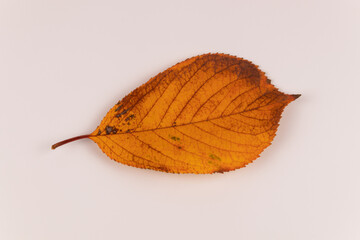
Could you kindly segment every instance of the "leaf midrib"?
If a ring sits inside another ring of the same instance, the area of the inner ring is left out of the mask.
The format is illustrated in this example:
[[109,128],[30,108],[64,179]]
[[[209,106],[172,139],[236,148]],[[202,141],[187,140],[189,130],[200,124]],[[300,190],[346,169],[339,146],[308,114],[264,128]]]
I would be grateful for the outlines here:
[[[224,118],[232,116],[241,114],[247,112],[255,110],[257,110],[263,106],[260,107],[258,107],[246,110],[236,113],[230,114],[223,116],[224,115],[215,118],[202,120],[200,121],[186,123],[178,125],[174,125],[163,127],[154,128],[141,130],[139,131],[120,132],[119,132],[115,134],[96,135],[91,135],[91,137],[104,137],[116,135],[122,135],[126,134],[139,133],[153,131],[157,130],[166,129],[172,128],[185,126],[198,123],[206,122],[210,122],[210,121]],[[266,105],[266,106],[270,106],[275,104],[271,104],[270,105]],[[264,119],[260,119],[256,118],[256,119],[261,120],[266,120]],[[248,116],[243,116],[246,117]],[[255,117],[250,117],[253,118]]]

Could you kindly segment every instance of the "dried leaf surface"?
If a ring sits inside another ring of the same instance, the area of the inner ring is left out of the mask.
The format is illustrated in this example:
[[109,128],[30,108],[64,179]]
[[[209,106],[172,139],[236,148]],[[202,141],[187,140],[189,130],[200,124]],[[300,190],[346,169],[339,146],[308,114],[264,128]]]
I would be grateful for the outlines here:
[[188,59],[170,68],[154,77],[117,103],[106,115],[99,126],[89,137],[111,158],[124,164],[140,168],[144,168],[173,173],[205,173],[224,172],[243,167],[257,158],[264,149],[271,144],[276,132],[282,112],[286,105],[299,96],[284,94],[272,85],[263,72],[259,70],[257,66],[246,60],[225,54],[207,54]]

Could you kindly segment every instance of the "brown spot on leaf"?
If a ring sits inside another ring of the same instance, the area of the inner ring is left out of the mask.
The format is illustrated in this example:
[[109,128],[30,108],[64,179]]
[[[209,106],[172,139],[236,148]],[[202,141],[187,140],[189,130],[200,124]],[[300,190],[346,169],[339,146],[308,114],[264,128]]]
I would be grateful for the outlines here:
[[223,175],[224,172],[228,172],[232,170],[234,170],[230,168],[225,166],[221,167],[221,165],[218,170],[214,171],[214,173],[222,173]]
[[106,126],[105,130],[107,134],[109,134],[113,131],[113,127],[110,126]]
[[170,138],[175,141],[180,141],[180,138],[175,136],[169,135]]
[[170,172],[170,169],[164,165],[163,166],[159,166],[158,169],[159,170],[165,172]]
[[215,160],[221,161],[221,158],[214,154],[210,154],[209,157]]
[[128,121],[134,118],[136,116],[133,114],[131,115],[124,120],[127,121]]
[[[120,117],[128,112],[128,110],[125,110],[120,113],[116,115],[114,116],[118,118]],[[115,111],[116,111],[116,110],[115,109]]]
[[122,105],[118,106],[115,110],[115,111],[119,111],[122,107],[124,105]]

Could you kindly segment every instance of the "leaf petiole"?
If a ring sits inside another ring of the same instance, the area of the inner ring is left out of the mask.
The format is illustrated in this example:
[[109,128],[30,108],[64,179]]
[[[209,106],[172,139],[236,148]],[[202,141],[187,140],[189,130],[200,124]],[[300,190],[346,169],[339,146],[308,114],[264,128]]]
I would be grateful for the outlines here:
[[51,146],[53,147],[50,148],[55,149],[58,147],[68,143],[71,142],[81,139],[88,138],[92,135],[81,135],[76,137],[75,137],[64,140],[57,143]]

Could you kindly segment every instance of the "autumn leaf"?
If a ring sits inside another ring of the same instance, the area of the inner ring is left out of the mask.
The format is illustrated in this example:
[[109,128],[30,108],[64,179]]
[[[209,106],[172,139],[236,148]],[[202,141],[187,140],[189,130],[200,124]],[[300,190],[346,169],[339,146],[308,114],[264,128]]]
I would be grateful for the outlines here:
[[257,158],[264,149],[271,144],[276,132],[282,112],[286,105],[300,96],[284,94],[272,85],[270,81],[258,67],[247,60],[224,54],[206,54],[190,58],[177,64],[154,77],[121,100],[110,110],[93,133],[69,139],[53,145],[53,149],[66,143],[83,138],[89,138],[99,145],[104,153],[114,160],[130,166],[174,173],[204,173],[225,172],[243,167]]

